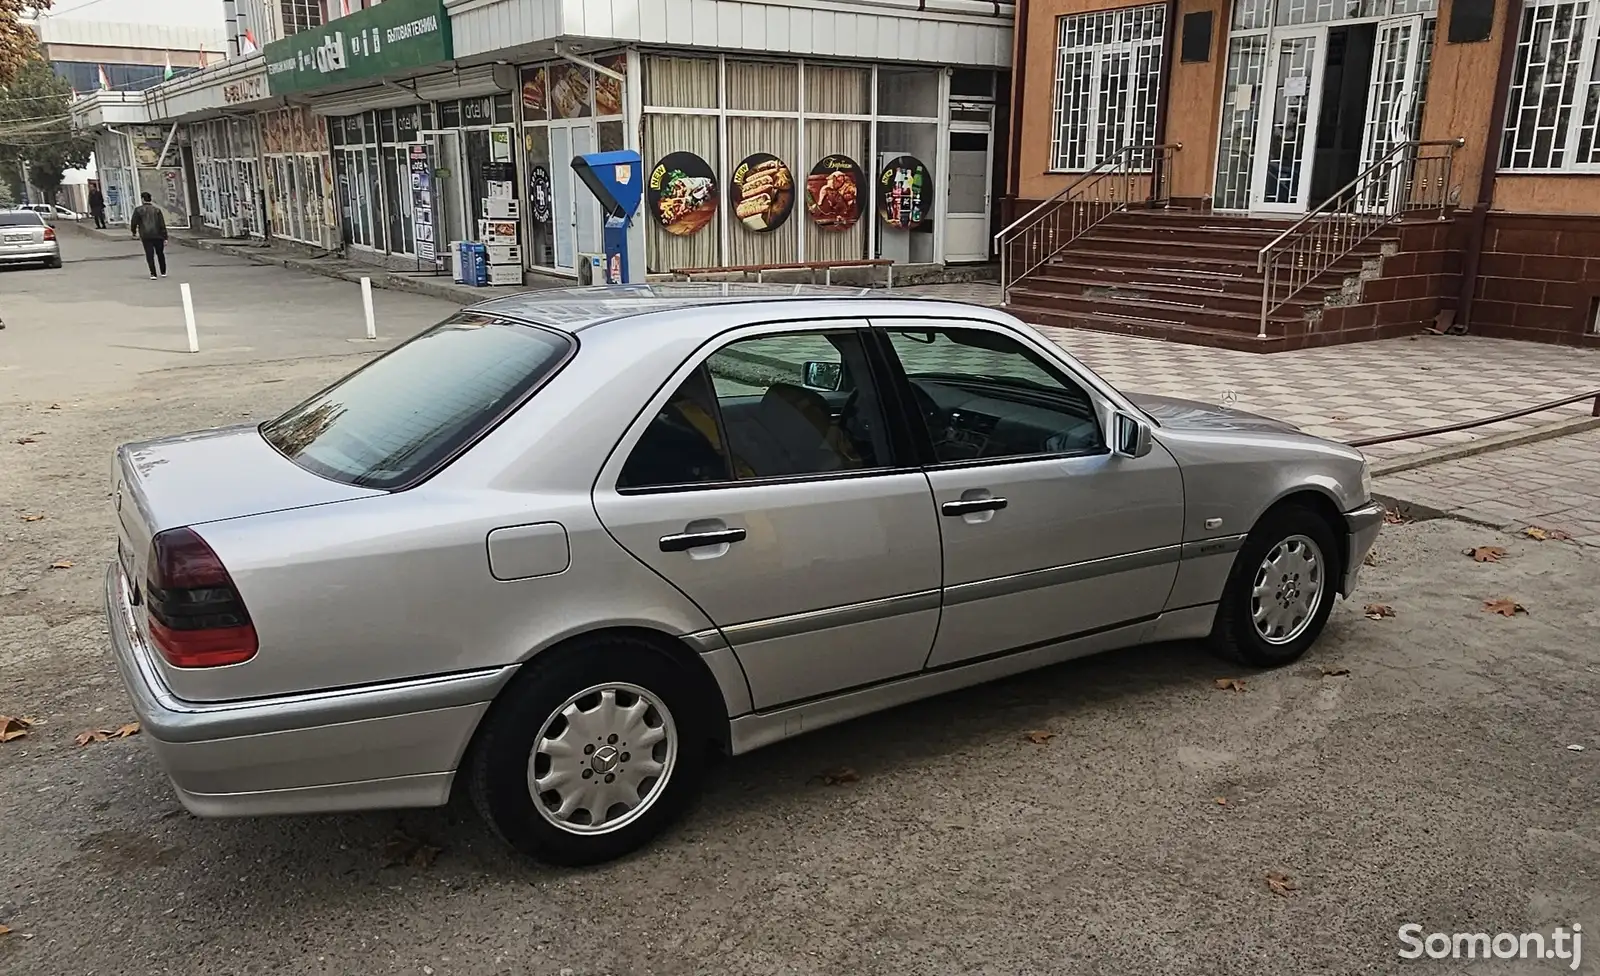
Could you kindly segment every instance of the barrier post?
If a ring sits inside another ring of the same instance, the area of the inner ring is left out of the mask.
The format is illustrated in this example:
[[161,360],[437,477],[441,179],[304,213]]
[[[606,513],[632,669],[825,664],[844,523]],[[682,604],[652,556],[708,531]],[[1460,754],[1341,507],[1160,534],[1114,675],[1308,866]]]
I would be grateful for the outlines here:
[[196,320],[190,283],[182,283],[180,287],[185,318],[188,347],[189,353],[198,353],[199,349]]
[[366,333],[366,339],[373,340],[377,338],[371,278],[364,275],[360,280],[365,317]]

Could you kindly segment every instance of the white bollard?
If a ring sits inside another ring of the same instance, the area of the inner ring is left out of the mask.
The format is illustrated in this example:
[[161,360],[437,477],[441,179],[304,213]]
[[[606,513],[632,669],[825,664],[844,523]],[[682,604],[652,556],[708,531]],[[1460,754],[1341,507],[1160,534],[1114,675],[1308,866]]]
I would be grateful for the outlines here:
[[188,345],[188,352],[198,354],[199,348],[195,313],[190,285],[183,282],[180,286],[185,317]]
[[362,276],[361,281],[362,296],[365,315],[366,337],[369,341],[377,338],[372,290],[372,285],[370,277]]

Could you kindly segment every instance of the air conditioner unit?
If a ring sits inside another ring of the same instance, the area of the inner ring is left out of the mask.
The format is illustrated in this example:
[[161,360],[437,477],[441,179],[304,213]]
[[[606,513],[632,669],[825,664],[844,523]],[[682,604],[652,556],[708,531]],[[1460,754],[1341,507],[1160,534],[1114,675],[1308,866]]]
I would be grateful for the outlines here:
[[576,270],[579,284],[584,285],[605,284],[605,254],[580,253],[577,258]]

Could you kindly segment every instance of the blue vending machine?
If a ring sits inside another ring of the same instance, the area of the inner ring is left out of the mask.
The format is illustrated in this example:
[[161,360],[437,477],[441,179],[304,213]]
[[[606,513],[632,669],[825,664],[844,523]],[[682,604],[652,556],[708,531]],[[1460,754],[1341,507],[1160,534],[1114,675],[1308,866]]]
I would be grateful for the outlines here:
[[577,155],[572,161],[572,168],[600,203],[604,214],[603,248],[605,253],[605,271],[604,280],[606,284],[625,284],[630,282],[630,269],[636,266],[629,252],[629,228],[643,196],[642,160],[637,152],[624,150]]

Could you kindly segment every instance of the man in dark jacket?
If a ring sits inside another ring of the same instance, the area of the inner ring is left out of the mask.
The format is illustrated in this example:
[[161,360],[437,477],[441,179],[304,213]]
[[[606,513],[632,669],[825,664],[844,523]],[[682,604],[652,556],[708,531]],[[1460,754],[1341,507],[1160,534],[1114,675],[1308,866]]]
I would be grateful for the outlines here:
[[93,185],[89,191],[88,200],[89,209],[94,220],[96,228],[101,229],[107,228],[107,223],[105,217],[105,203],[103,194],[98,185]]
[[142,241],[152,281],[157,278],[158,262],[160,277],[166,277],[167,271],[164,247],[168,234],[163,211],[152,203],[152,195],[146,191],[142,196],[142,204],[133,213],[130,226],[133,235]]

